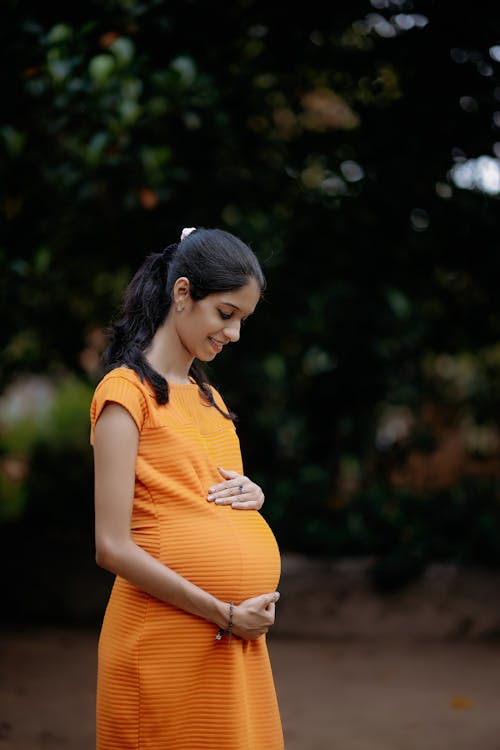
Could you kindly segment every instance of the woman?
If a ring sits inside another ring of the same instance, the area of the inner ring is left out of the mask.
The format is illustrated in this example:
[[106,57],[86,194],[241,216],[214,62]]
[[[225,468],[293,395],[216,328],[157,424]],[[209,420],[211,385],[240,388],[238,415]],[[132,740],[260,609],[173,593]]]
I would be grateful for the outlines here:
[[232,414],[217,391],[208,382],[199,363],[212,361],[228,343],[238,342],[242,323],[253,313],[262,295],[266,280],[252,249],[230,233],[215,229],[183,230],[180,242],[147,257],[126,291],[121,318],[112,325],[110,342],[104,358],[107,372],[96,388],[91,406],[91,441],[94,447],[96,558],[98,564],[116,575],[100,634],[97,697],[97,750],[280,750],[284,746],[281,725],[265,635],[274,622],[281,559],[274,536],[259,511],[265,498],[261,488],[244,475],[239,445]]

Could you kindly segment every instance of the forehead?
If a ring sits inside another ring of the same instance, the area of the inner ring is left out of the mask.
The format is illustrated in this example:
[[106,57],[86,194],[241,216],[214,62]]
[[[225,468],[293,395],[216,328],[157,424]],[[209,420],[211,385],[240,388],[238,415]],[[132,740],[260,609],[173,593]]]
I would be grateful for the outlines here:
[[255,279],[250,278],[248,282],[242,287],[236,290],[217,293],[211,296],[216,300],[218,304],[224,304],[230,307],[236,308],[245,315],[251,314],[259,301],[261,294],[260,288]]

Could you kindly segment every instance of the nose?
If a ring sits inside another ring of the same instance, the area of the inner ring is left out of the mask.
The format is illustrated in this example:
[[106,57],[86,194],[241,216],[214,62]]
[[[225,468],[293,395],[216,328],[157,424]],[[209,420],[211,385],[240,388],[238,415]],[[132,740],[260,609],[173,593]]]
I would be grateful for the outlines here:
[[223,332],[225,336],[229,341],[234,343],[238,341],[240,337],[240,321],[235,319],[236,320],[232,320],[224,327]]

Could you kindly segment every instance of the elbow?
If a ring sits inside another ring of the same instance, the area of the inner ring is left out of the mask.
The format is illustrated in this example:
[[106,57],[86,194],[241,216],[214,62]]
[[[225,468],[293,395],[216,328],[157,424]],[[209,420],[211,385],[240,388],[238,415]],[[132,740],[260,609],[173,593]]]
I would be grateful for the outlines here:
[[95,561],[98,566],[106,570],[115,574],[117,573],[119,566],[119,555],[118,551],[114,545],[108,541],[96,539],[96,548]]

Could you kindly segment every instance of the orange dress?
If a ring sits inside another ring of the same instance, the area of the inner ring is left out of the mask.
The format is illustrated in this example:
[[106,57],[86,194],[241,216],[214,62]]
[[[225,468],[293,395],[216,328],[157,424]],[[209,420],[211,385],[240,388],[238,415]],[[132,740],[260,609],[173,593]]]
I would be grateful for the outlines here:
[[[216,625],[161,601],[117,576],[108,602],[99,639],[97,695],[97,750],[283,750],[283,735],[265,635],[253,641],[216,639]],[[206,501],[208,487],[222,481],[217,466],[243,473],[239,443],[233,423],[208,404],[195,384],[170,384],[169,402],[159,407],[150,386],[127,367],[113,369],[98,383],[91,405],[91,443],[96,422],[107,402],[122,404],[132,416],[140,432],[131,527],[134,540],[150,554],[198,586],[222,600],[236,602],[276,590],[280,574],[280,553],[273,533],[259,511],[236,510]],[[216,389],[212,389],[218,405],[226,408]]]

